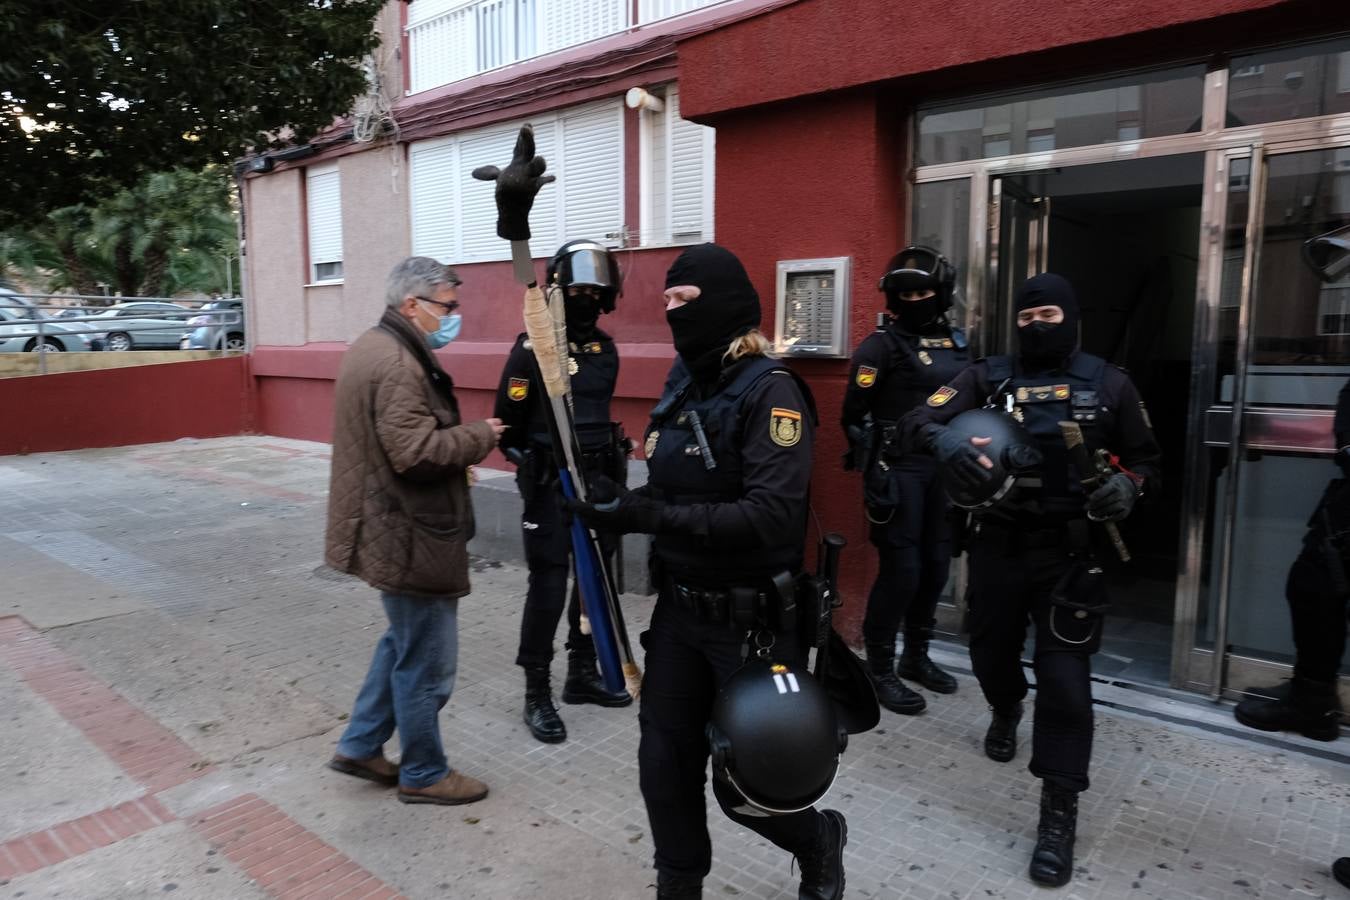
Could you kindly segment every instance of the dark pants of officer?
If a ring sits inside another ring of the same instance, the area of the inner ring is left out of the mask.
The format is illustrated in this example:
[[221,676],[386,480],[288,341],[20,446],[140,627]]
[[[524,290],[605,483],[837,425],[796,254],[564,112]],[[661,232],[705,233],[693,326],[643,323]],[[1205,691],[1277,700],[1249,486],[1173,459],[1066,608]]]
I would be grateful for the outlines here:
[[[649,629],[640,640],[646,651],[640,705],[639,781],[648,812],[655,848],[655,868],[666,876],[703,877],[711,870],[712,850],[707,827],[705,796],[706,773],[710,752],[706,731],[718,687],[741,666],[744,633],[725,623],[713,623],[673,601],[669,585],[659,595]],[[736,813],[733,808],[744,803],[730,787],[714,778],[714,793],[722,809],[732,820],[796,855],[813,847],[820,829],[820,816],[814,808],[788,815],[758,816]],[[795,636],[778,636],[773,657],[788,664],[801,659]]]
[[951,556],[947,498],[937,474],[936,462],[925,456],[907,455],[896,460],[891,467],[890,477],[896,503],[889,507],[869,507],[870,541],[878,551],[879,571],[869,595],[863,625],[864,640],[868,643],[893,643],[902,618],[907,632],[922,631],[933,627],[938,599],[948,579]]
[[1334,584],[1329,565],[1340,561],[1327,561],[1323,541],[1325,531],[1316,524],[1305,538],[1302,550],[1289,570],[1286,586],[1286,595],[1290,610],[1296,657],[1294,671],[1296,676],[1323,683],[1335,682],[1346,643],[1347,595]]
[[1032,756],[1029,769],[1035,776],[1077,793],[1089,787],[1088,771],[1094,732],[1089,659],[1100,647],[1103,616],[1099,613],[1083,613],[1051,603],[1051,594],[1069,569],[1080,564],[1066,552],[1067,534],[1061,529],[1037,530],[992,527],[986,522],[972,540],[970,555],[970,650],[973,668],[989,705],[1002,710],[1025,698],[1029,687],[1020,660],[1029,620],[1035,627],[1033,661],[1036,683]]
[[[521,635],[516,664],[528,668],[549,667],[554,654],[554,638],[564,608],[571,569],[572,546],[569,528],[562,514],[560,495],[556,486],[548,483],[534,487],[525,500],[522,522],[524,549],[529,572],[527,593],[521,624]],[[595,651],[592,639],[580,631],[581,604],[577,586],[573,584],[567,610],[569,626],[566,647],[586,659],[594,659]],[[613,564],[614,541],[602,535],[601,542],[607,568]]]

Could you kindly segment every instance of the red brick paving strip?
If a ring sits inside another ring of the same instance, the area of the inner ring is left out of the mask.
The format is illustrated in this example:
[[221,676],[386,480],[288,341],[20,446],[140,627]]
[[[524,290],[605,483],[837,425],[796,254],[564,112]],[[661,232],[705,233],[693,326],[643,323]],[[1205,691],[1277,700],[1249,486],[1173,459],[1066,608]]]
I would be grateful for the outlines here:
[[124,771],[155,793],[201,776],[208,763],[178,737],[85,670],[42,635],[18,617],[0,617],[0,661],[9,664],[26,683]]
[[46,829],[0,843],[0,883],[21,875],[41,869],[172,821],[175,817],[154,797],[143,797],[83,817],[58,824]]
[[192,817],[191,826],[203,837],[270,894],[284,900],[343,897],[352,900],[400,900],[402,895],[294,821],[278,808],[252,794],[247,794],[211,808]]

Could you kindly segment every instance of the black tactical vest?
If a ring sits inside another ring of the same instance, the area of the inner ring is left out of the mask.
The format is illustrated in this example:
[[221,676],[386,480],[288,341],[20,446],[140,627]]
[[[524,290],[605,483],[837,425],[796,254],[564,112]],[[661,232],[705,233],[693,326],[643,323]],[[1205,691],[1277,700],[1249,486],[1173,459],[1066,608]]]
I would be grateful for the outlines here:
[[[611,438],[611,401],[615,388],[618,370],[618,357],[613,341],[601,333],[594,340],[582,343],[570,343],[571,356],[578,366],[571,377],[574,422],[583,450],[596,451],[607,449]],[[544,407],[550,402],[543,386],[536,377],[531,382],[538,394],[531,406],[528,429],[531,441],[537,448],[552,448]]]
[[1019,482],[1010,503],[999,505],[1009,512],[1016,512],[1020,503],[1039,504],[1040,513],[1056,518],[1074,518],[1083,516],[1084,495],[1079,480],[1081,476],[1069,461],[1060,421],[1073,421],[1080,424],[1089,453],[1106,448],[1105,437],[1113,427],[1115,412],[1103,403],[1102,380],[1107,365],[1101,358],[1078,351],[1066,370],[1032,374],[1022,373],[1011,356],[990,357],[987,361],[989,382],[996,392],[991,399],[999,409],[1007,409],[1011,399],[1012,414],[1035,439],[1044,456],[1040,471],[1040,488]]
[[[797,376],[776,360],[757,356],[741,363],[727,384],[710,397],[697,399],[689,377],[670,384],[653,412],[645,437],[649,484],[655,497],[674,504],[734,502],[744,494],[741,453],[747,394],[759,380],[780,371],[796,379],[813,422],[815,414],[809,391]],[[807,510],[805,502],[796,521],[784,522],[770,544],[749,554],[742,548],[728,550],[701,536],[663,534],[654,536],[654,550],[665,573],[681,583],[710,587],[761,586],[763,581],[782,571],[798,571],[801,565]],[[696,414],[716,468],[709,470],[695,432],[691,413]]]
[[960,329],[952,329],[950,334],[912,335],[892,325],[878,329],[876,334],[884,337],[890,350],[888,368],[877,375],[877,393],[872,406],[873,420],[880,424],[893,423],[921,404],[938,388],[950,383],[970,362],[967,343]]

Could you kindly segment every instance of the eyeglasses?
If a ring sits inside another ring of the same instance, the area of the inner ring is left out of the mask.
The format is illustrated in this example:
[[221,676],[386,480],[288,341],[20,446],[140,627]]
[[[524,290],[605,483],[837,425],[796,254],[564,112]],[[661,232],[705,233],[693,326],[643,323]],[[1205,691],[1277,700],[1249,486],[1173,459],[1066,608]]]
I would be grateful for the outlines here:
[[460,304],[458,301],[453,301],[445,302],[418,295],[414,295],[415,299],[428,303],[441,308],[445,314],[450,314],[459,308]]

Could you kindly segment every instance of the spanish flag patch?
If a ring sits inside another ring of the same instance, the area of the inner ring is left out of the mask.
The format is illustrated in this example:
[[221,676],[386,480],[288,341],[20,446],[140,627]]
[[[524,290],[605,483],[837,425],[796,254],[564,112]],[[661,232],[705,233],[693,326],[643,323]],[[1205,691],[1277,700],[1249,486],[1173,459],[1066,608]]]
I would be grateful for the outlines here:
[[930,407],[940,407],[944,405],[959,392],[949,386],[944,386],[937,389],[926,401]]
[[876,380],[877,372],[876,368],[868,366],[860,366],[857,371],[855,378],[855,382],[857,386],[864,389],[873,386]]
[[516,378],[514,377],[509,379],[507,390],[507,395],[510,400],[515,401],[520,401],[526,398],[528,394],[529,382],[527,378]]

